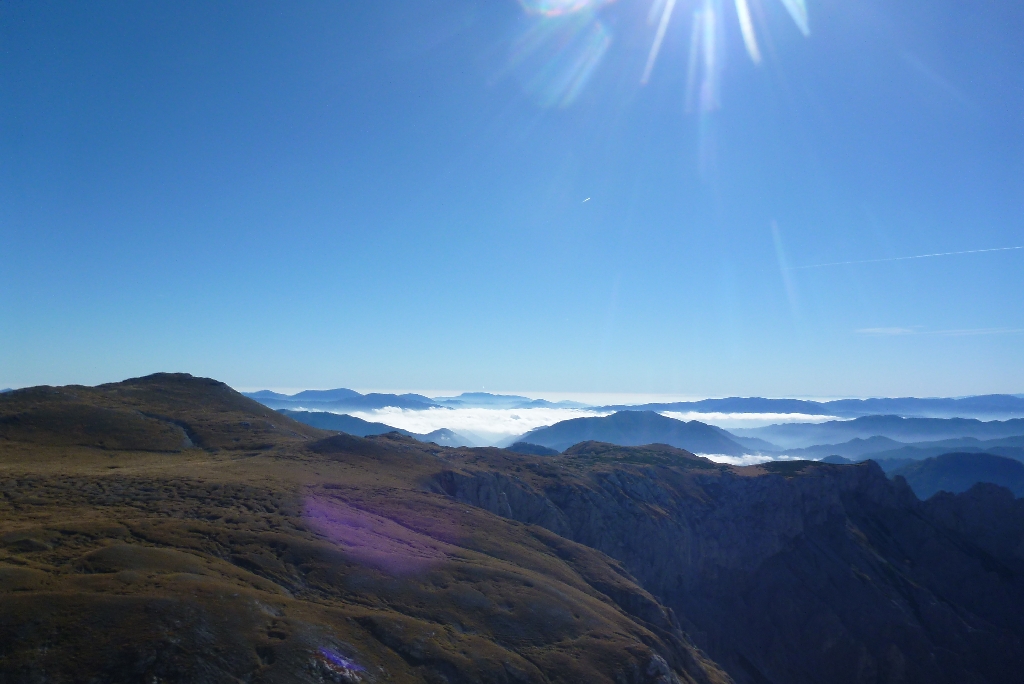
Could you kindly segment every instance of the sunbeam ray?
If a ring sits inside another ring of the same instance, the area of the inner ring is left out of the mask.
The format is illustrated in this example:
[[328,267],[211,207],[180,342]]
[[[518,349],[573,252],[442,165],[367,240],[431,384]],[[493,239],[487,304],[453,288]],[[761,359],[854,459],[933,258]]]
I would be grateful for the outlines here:
[[789,13],[801,32],[807,37],[810,33],[807,10],[805,0],[780,0]]
[[662,44],[675,4],[676,0],[666,0],[658,27],[656,35],[649,54],[641,81],[642,85],[648,82]]
[[759,64],[761,60],[761,56],[748,5],[747,0],[735,0],[735,4],[742,37],[749,56],[755,64]]

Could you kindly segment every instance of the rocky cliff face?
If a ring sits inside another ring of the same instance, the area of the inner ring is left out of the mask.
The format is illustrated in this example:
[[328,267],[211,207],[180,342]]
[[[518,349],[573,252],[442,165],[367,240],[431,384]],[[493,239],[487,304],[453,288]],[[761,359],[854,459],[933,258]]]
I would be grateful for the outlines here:
[[[631,458],[629,447],[597,460],[585,448],[514,474],[466,467],[447,471],[436,477],[435,486],[456,499],[520,521],[536,524],[615,557],[652,593],[673,610],[695,641],[739,682],[1019,682],[1024,668],[1024,518],[987,514],[985,490],[920,503],[902,480],[889,481],[874,462],[850,466],[802,463],[753,468],[718,467],[674,449],[666,461]],[[1012,499],[1002,507],[1017,512]],[[992,527],[1002,532],[979,535]]]

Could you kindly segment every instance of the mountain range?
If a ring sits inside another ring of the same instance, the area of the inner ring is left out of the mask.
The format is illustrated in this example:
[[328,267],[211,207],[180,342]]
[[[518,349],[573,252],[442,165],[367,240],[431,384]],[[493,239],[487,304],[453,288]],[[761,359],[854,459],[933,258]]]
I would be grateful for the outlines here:
[[454,408],[482,408],[505,409],[546,408],[586,408],[587,404],[570,401],[563,401],[553,402],[541,399],[532,399],[528,397],[515,395],[502,395],[483,392],[467,392],[453,397],[437,397],[432,400],[443,406]]
[[989,451],[1016,458],[1016,453],[1024,452],[1024,436],[1016,436],[985,440],[969,437],[920,442],[904,443],[885,437],[877,436],[865,439],[857,438],[838,444],[820,444],[805,448],[784,450],[787,456],[814,460],[829,456],[838,455],[849,459],[860,460],[870,457],[875,460],[896,458],[905,459],[921,459],[953,451]]
[[756,437],[778,445],[783,449],[799,449],[817,445],[843,443],[855,438],[866,439],[876,437],[885,437],[902,443],[944,440],[968,437],[979,439],[991,439],[1024,435],[1024,419],[1012,419],[1001,421],[981,421],[976,419],[954,418],[908,418],[892,415],[872,415],[849,420],[840,420],[817,423],[798,423],[778,424],[755,428],[738,428],[730,430],[734,434],[746,437]]
[[524,409],[531,408],[581,408],[587,405],[569,401],[554,402],[514,395],[500,395],[482,392],[467,392],[457,396],[432,398],[414,393],[399,394],[377,393],[362,394],[351,389],[339,388],[328,390],[307,390],[290,395],[264,390],[242,394],[271,408],[278,409],[316,409],[338,411],[365,411],[391,407],[418,410],[441,407],[454,408]]
[[244,394],[270,408],[276,409],[311,410],[329,410],[338,412],[351,411],[366,411],[390,407],[419,410],[439,407],[440,405],[428,397],[416,394],[398,394],[375,393],[363,394],[347,389],[336,389],[332,390],[308,390],[292,395],[281,394],[267,390]]
[[[986,484],[920,501],[903,478],[888,479],[874,462],[845,466],[793,460],[746,467],[722,465],[669,445],[621,446],[590,441],[542,457],[496,448],[446,448],[393,433],[365,438],[321,431],[245,398],[219,382],[178,374],[163,374],[95,387],[40,387],[0,395],[0,681],[300,682],[692,684],[937,682],[1019,682],[1024,664],[1024,502],[1006,489]],[[617,421],[652,420],[641,411]]]
[[[1024,417],[1024,395],[980,395],[960,398],[878,398],[823,401],[750,397],[734,397],[684,402],[670,402],[588,407],[599,411],[646,410],[662,412],[798,414],[847,418],[875,415],[897,415],[905,417],[940,418],[975,418],[984,419]],[[376,393],[364,395],[349,389],[340,388],[332,390],[308,390],[290,395],[265,390],[244,394],[273,408],[320,408],[362,410],[390,407],[417,409],[444,406],[455,408],[587,408],[586,404],[569,401],[552,402],[516,395],[505,395],[482,392],[467,392],[457,396],[432,398],[417,394],[396,394]]]
[[600,410],[643,410],[708,413],[756,413],[799,414],[850,418],[879,414],[938,418],[971,417],[988,419],[1024,416],[1024,395],[980,395],[960,398],[880,398],[821,401],[751,397],[735,397],[684,402],[651,403],[631,406],[623,405],[604,406]]

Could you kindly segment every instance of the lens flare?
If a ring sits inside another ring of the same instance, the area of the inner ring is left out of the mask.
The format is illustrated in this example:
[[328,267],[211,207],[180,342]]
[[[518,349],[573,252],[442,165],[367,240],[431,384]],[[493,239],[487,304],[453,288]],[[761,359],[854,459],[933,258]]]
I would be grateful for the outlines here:
[[719,107],[719,84],[721,68],[721,40],[720,3],[715,0],[704,0],[701,6],[693,12],[687,76],[687,111],[698,109],[703,112],[713,111]]
[[593,10],[600,6],[607,4],[612,0],[520,0],[521,5],[527,13],[549,17],[561,16],[587,10]]
[[423,572],[448,560],[447,545],[433,538],[410,529],[388,518],[355,507],[332,497],[312,492],[306,497],[303,516],[311,528],[332,543],[351,561],[393,575],[409,575]]
[[807,10],[804,0],[780,0],[802,33],[807,37],[810,33]]
[[[675,0],[664,0],[660,4],[664,5],[661,12],[661,18],[658,26],[656,35],[650,51],[643,75],[641,79],[641,83],[646,84],[649,79],[662,44],[675,4]],[[652,7],[653,10],[659,7],[659,3],[657,1]]]
[[[723,0],[700,0],[692,12],[692,30],[690,40],[690,53],[687,76],[687,110],[698,109],[705,112],[717,109],[719,105],[719,84],[722,60],[724,53],[724,33],[722,24],[724,13]],[[640,83],[645,84],[649,81],[671,21],[676,0],[654,0],[649,9],[648,22],[652,23],[655,16],[660,17]],[[761,64],[762,56],[749,3],[759,0],[733,0],[736,16],[746,52],[755,64]],[[810,33],[808,15],[805,0],[779,0],[801,32],[805,37]]]
[[[611,32],[601,20],[602,10],[615,0],[518,0],[526,15],[526,26],[512,43],[509,70],[517,74],[525,90],[546,107],[565,107],[578,97],[604,58],[612,41]],[[751,11],[760,9],[762,0],[733,0],[731,9],[728,0],[689,0],[687,9],[691,23],[690,51],[687,69],[687,111],[711,112],[720,106],[720,82],[725,53],[725,22],[734,10],[745,50],[755,66],[762,62],[762,54],[754,18],[761,15]],[[640,80],[644,86],[650,81],[665,43],[669,38],[678,0],[653,0],[647,9],[647,24],[655,28]],[[777,0],[802,34],[808,37],[810,30],[806,0]]]
[[735,5],[738,19],[744,44],[751,59],[755,64],[759,64],[761,60],[761,56],[748,5],[746,0],[735,0]]
[[572,103],[581,93],[603,58],[611,42],[610,32],[592,12],[575,11],[544,15],[533,20],[513,43],[509,67],[517,76],[526,92],[533,96],[543,107],[564,107]]
[[319,650],[319,654],[334,668],[342,670],[342,674],[362,672],[366,669],[351,660],[331,649],[324,647]]

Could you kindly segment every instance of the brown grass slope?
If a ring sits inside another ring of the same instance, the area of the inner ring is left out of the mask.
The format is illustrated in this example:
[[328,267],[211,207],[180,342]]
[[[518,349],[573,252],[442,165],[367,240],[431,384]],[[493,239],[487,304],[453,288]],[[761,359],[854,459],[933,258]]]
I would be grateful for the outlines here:
[[223,383],[186,374],[159,373],[154,375],[98,386],[36,387],[0,394],[0,437],[16,442],[56,446],[84,446],[122,450],[149,451],[177,451],[194,446],[210,450],[264,450],[324,437],[327,433],[295,421],[239,394]]
[[0,682],[566,682],[725,682],[729,679],[682,634],[673,616],[611,557],[540,527],[505,518],[447,495],[438,485],[445,473],[481,466],[529,473],[543,461],[498,450],[448,450],[391,434],[367,440],[327,434],[290,420],[211,380],[163,374],[97,387],[34,388],[0,395]]

